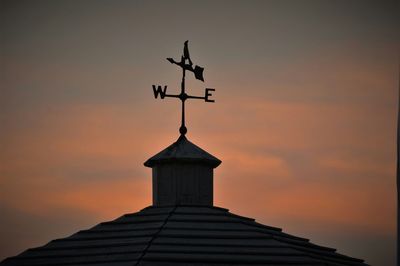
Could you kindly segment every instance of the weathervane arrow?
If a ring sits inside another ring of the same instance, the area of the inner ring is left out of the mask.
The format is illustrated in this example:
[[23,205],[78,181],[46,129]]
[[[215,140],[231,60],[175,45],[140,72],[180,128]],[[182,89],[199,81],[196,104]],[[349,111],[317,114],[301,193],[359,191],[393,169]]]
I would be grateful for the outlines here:
[[[175,60],[171,58],[167,58],[167,60],[173,64],[176,64],[186,70],[192,71],[194,74],[196,79],[200,80],[204,82],[203,74],[204,68],[201,67],[196,65],[193,69],[193,64],[190,58],[188,47],[188,41],[185,41],[184,46],[184,50],[183,55],[180,62],[176,62]],[[188,63],[188,64],[185,63],[187,59]]]
[[182,68],[181,94],[167,94],[167,86],[160,86],[152,85],[154,96],[157,99],[159,94],[161,99],[163,99],[166,97],[179,98],[182,103],[182,114],[181,125],[179,131],[181,135],[185,135],[187,133],[187,129],[185,125],[185,101],[188,99],[202,99],[206,102],[215,102],[214,100],[210,99],[210,97],[215,89],[210,88],[206,88],[204,96],[196,96],[188,95],[185,91],[185,75],[186,71],[190,71],[194,73],[195,78],[204,82],[203,74],[204,68],[197,65],[193,68],[193,63],[190,58],[188,46],[188,41],[185,41],[183,53],[180,63],[171,58],[166,58],[170,63],[178,65]]

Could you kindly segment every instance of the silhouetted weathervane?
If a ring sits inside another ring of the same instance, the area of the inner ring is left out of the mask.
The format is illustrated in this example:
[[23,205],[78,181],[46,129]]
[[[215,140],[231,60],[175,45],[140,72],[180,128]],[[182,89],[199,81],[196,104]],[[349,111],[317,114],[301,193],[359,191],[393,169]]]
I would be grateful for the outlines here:
[[182,105],[182,114],[181,125],[179,131],[181,135],[185,135],[187,133],[187,129],[185,125],[185,101],[188,99],[202,99],[206,102],[216,102],[208,97],[212,96],[211,92],[216,90],[211,88],[206,88],[204,97],[188,95],[185,91],[185,75],[186,71],[190,71],[194,73],[195,78],[204,82],[203,73],[204,69],[196,64],[193,69],[193,63],[190,58],[188,46],[188,40],[184,44],[183,56],[182,54],[180,62],[178,62],[171,58],[166,58],[170,63],[178,65],[182,68],[182,73],[181,90],[180,94],[167,94],[167,84],[163,88],[159,85],[152,85],[155,98],[158,98],[158,94],[162,100],[166,97],[180,98]]

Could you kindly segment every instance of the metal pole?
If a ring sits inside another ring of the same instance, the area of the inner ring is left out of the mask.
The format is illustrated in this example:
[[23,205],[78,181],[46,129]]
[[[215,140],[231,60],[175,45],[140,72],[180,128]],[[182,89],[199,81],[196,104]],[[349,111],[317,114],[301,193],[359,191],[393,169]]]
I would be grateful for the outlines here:
[[[182,102],[182,109],[181,126],[179,130],[179,131],[181,135],[185,135],[187,133],[187,129],[185,125],[185,101],[187,96],[185,92],[185,68],[186,67],[182,66],[183,72],[182,80],[181,85],[181,93],[180,98]],[[183,65],[185,63],[183,59]]]
[[399,77],[398,104],[397,125],[397,167],[396,171],[397,179],[397,266],[400,266],[400,214],[399,210],[400,198],[400,148],[400,63],[399,65]]

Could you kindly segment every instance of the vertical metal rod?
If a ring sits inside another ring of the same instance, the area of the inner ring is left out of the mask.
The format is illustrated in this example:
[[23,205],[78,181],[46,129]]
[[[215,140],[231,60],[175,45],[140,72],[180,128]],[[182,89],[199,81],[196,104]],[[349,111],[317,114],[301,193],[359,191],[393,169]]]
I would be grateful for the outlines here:
[[[400,205],[400,153],[400,79],[399,77],[398,92],[398,103],[397,126],[397,163],[396,172],[397,194],[397,243],[396,252],[397,254],[396,259],[397,261],[395,265],[400,266]],[[400,73],[400,63],[399,65],[399,75]]]
[[[180,98],[182,102],[182,109],[181,126],[179,130],[179,131],[181,135],[185,135],[187,131],[187,129],[185,125],[185,104],[186,96],[187,96],[185,92],[185,67],[182,67],[183,71],[183,73],[181,85],[181,93]],[[183,58],[183,60],[183,65],[185,62]]]
[[[186,126],[185,125],[185,101],[182,101],[182,117],[181,126],[182,130],[185,130]],[[184,134],[187,132],[183,133],[182,132],[180,133],[184,135]]]

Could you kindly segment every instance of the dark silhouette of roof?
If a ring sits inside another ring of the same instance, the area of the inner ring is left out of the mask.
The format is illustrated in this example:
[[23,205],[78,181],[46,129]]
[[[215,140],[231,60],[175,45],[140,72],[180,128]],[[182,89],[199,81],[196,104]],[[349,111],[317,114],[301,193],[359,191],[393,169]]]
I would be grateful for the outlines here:
[[334,249],[312,244],[306,239],[283,233],[281,229],[260,224],[253,219],[244,217],[230,213],[227,209],[208,206],[184,206],[156,207],[150,206],[136,213],[126,214],[115,220],[101,223],[88,230],[83,230],[66,238],[56,239],[41,247],[29,249],[17,256],[4,260],[0,265],[60,265],[91,265],[104,266],[113,265],[117,266],[174,265],[288,265],[303,266],[307,265],[336,266],[351,265],[358,266],[365,265],[362,260],[353,258],[336,253]]
[[144,165],[148,167],[152,167],[159,163],[178,162],[187,162],[200,163],[207,164],[213,167],[217,167],[222,161],[210,154],[191,142],[183,135],[181,135],[176,142],[166,148],[146,161]]

